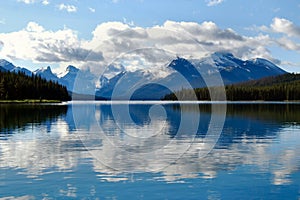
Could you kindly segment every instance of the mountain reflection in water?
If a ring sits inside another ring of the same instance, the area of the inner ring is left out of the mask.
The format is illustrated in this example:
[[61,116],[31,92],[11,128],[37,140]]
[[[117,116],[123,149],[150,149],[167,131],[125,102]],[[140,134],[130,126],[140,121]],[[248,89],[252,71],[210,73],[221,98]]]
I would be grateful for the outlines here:
[[[150,104],[137,104],[129,105],[130,114],[134,124],[125,120],[117,123],[110,104],[93,103],[68,105],[22,105],[1,105],[0,138],[0,176],[1,170],[20,170],[26,177],[36,179],[46,174],[75,171],[82,165],[90,165],[97,178],[102,181],[118,181],[131,180],[133,174],[152,173],[152,179],[169,182],[185,181],[187,179],[208,179],[217,178],[219,173],[228,172],[233,172],[243,166],[249,166],[256,173],[269,173],[272,185],[284,185],[295,184],[294,173],[299,177],[300,158],[299,154],[300,150],[300,104],[228,104],[226,119],[222,133],[214,149],[203,159],[198,152],[206,146],[203,140],[208,129],[208,125],[211,118],[211,104],[205,104],[196,105],[200,110],[200,121],[196,136],[189,133],[189,127],[182,127],[180,137],[176,137],[182,114],[186,120],[193,121],[198,112],[194,105],[184,104],[186,105],[169,104],[163,105],[166,115],[164,119],[154,113],[150,120],[149,116]],[[132,138],[141,136],[142,133],[146,137],[137,145],[132,145]],[[153,153],[158,148],[163,149],[163,155]],[[117,108],[121,113],[125,105],[119,104]],[[102,133],[98,132],[100,126]],[[130,137],[125,133],[130,133]],[[155,133],[155,137],[150,134]]]

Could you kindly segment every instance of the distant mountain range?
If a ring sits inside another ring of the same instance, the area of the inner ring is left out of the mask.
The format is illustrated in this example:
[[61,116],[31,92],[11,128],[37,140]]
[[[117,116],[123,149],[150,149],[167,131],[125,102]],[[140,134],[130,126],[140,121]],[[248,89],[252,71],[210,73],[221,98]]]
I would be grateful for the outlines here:
[[[160,99],[173,91],[177,91],[187,87],[198,88],[204,87],[208,85],[211,86],[222,84],[219,79],[222,79],[225,85],[237,83],[252,80],[256,80],[264,77],[280,75],[288,73],[266,59],[259,58],[245,61],[234,57],[231,53],[217,52],[201,59],[192,59],[190,60],[178,57],[165,65],[161,67],[150,69],[139,69],[132,71],[123,66],[109,66],[105,73],[100,77],[101,86],[97,91],[95,96],[103,97],[108,99],[113,95],[114,99],[128,99],[129,96],[132,99]],[[121,69],[119,73],[115,73],[116,69]],[[222,77],[218,79],[218,74]]]
[[[99,79],[88,70],[81,70],[71,65],[66,68],[65,72],[58,74],[54,74],[49,66],[48,67],[39,69],[32,72],[25,68],[15,66],[11,63],[5,60],[0,60],[0,71],[22,72],[28,75],[34,74],[39,75],[43,78],[57,82],[67,87],[68,91],[80,94],[92,95],[96,94],[96,98],[103,99],[110,99],[113,94],[114,99],[160,99],[171,91],[175,91],[189,86],[194,88],[205,87],[207,84],[207,77],[213,77],[220,74],[225,85],[237,83],[252,80],[256,80],[264,77],[280,75],[288,73],[266,59],[258,58],[244,61],[227,52],[217,52],[200,59],[187,59],[178,57],[163,66],[149,68],[129,69],[128,67],[121,65],[118,66],[110,65]],[[96,85],[97,82],[101,84],[97,88]],[[215,84],[220,84],[217,81]]]
[[[2,59],[0,59],[0,71],[8,71],[16,73],[20,72],[24,73],[29,76],[33,74],[40,76],[45,79],[49,81],[51,80],[52,81],[57,82],[62,85],[66,86],[69,92],[73,92],[85,94],[93,94],[94,96],[95,90],[95,84],[96,76],[95,76],[89,71],[88,70],[84,71],[77,68],[71,65],[67,67],[65,71],[59,74],[57,74],[53,73],[50,66],[32,71],[29,70],[25,68],[19,67],[17,67],[10,62],[6,60]],[[75,79],[78,86],[82,83],[81,87],[76,87],[76,91],[74,91],[75,89],[74,90]],[[88,89],[86,88],[89,87]]]

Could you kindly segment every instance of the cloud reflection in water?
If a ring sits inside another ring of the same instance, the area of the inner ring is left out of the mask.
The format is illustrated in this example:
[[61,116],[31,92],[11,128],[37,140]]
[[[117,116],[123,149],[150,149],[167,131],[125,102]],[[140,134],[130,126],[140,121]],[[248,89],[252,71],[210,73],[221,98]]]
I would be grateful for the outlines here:
[[[167,117],[164,121],[158,116],[154,115],[150,124],[147,111],[148,106],[134,105],[131,113],[136,117],[135,121],[142,126],[143,130],[136,130],[136,124],[124,123],[121,130],[115,128],[115,122],[108,105],[96,106],[92,104],[87,107],[82,105],[77,108],[83,113],[79,117],[80,124],[74,129],[73,112],[72,107],[68,107],[67,113],[54,117],[52,121],[48,120],[24,126],[21,130],[17,128],[12,130],[10,135],[2,133],[0,139],[0,168],[5,169],[13,168],[20,169],[29,177],[38,177],[46,173],[52,173],[66,171],[71,171],[84,161],[89,162],[100,180],[111,181],[122,181],[131,179],[132,174],[152,172],[159,169],[154,176],[168,182],[183,181],[190,178],[198,178],[209,179],[218,177],[220,171],[233,171],[243,165],[254,166],[258,172],[273,174],[271,183],[275,185],[292,184],[291,175],[299,172],[300,160],[299,154],[300,150],[299,131],[299,119],[295,118],[278,120],[278,116],[274,114],[276,110],[260,107],[259,115],[252,112],[257,112],[257,108],[243,107],[243,111],[229,107],[226,121],[223,133],[216,147],[204,158],[199,157],[199,151],[207,145],[203,142],[203,133],[208,130],[205,124],[209,122],[210,117],[209,108],[201,107],[201,117],[198,134],[194,139],[188,132],[188,127],[183,128],[184,133],[179,137],[175,139],[172,133],[178,129],[179,111],[172,105],[165,106]],[[133,136],[140,135],[142,131],[145,137],[138,145],[131,146]],[[183,114],[188,119],[193,120],[194,110],[187,107]],[[99,133],[99,122],[103,128],[104,133]],[[154,137],[150,134],[154,131],[159,133]],[[111,148],[112,145],[127,148]],[[105,160],[97,160],[94,155]],[[154,152],[159,148],[158,154],[148,152]],[[131,132],[130,136],[123,133]],[[269,117],[264,116],[267,112]],[[187,144],[189,147],[186,152]]]

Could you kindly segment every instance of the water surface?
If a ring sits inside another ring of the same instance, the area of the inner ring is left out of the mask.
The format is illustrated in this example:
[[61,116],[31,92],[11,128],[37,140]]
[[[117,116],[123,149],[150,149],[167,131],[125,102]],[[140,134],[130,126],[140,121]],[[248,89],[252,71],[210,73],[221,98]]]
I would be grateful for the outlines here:
[[[245,103],[227,104],[224,124],[214,124],[222,127],[213,126],[212,119],[222,120],[222,107],[216,109],[210,104],[182,104],[166,103],[162,105],[158,102],[137,102],[133,104],[126,102],[119,102],[112,105],[108,102],[74,102],[76,103],[49,105],[0,105],[0,197],[28,199],[97,199],[221,199],[300,199],[300,104],[292,103]],[[207,138],[207,132],[222,130],[219,134],[213,134]]]

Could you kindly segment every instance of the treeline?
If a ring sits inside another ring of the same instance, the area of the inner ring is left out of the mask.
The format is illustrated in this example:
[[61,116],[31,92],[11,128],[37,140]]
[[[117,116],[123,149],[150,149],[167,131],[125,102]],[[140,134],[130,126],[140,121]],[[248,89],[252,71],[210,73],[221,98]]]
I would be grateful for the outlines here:
[[[270,77],[258,80],[245,82],[245,83],[238,84],[225,86],[226,95],[228,101],[247,101],[251,100],[274,101],[287,101],[300,100],[300,74],[287,74],[274,77]],[[193,90],[183,89],[174,93],[169,94],[164,97],[163,100],[176,100],[180,99],[185,100],[193,100],[196,93],[197,100],[211,100],[210,95],[208,88],[197,88]],[[211,91],[218,89],[216,88],[212,88]]]
[[61,85],[56,82],[48,81],[44,79],[39,76],[32,74],[32,76],[28,76],[21,72],[17,73],[5,72],[0,72],[0,100],[15,100],[34,99],[38,99],[57,100],[66,101],[71,99],[69,95],[66,87]]
[[238,86],[269,86],[286,83],[291,83],[295,82],[300,81],[300,74],[291,73],[287,73],[285,74],[276,76],[272,76],[256,80],[254,80],[243,82],[239,84],[235,84]]

